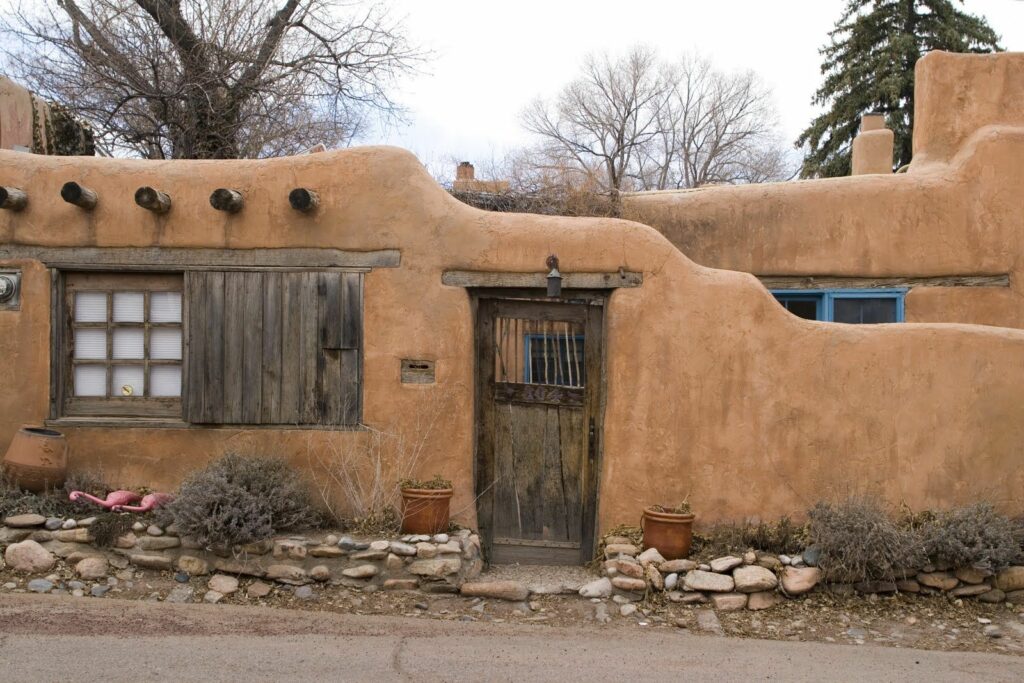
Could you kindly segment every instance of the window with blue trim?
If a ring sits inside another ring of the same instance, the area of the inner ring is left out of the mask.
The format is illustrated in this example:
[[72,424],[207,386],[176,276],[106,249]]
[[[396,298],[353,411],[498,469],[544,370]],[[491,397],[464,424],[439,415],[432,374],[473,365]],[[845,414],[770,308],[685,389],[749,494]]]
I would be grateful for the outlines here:
[[870,324],[904,322],[904,299],[907,289],[887,289],[883,290],[871,289],[838,289],[836,290],[772,290],[772,293],[782,306],[795,315],[804,319],[854,324]]

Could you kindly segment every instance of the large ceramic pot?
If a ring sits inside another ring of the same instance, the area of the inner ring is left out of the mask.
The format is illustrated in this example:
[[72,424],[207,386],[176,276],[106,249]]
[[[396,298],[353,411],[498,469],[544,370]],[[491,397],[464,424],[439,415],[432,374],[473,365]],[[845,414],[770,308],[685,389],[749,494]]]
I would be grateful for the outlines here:
[[437,534],[447,530],[449,523],[449,514],[450,500],[453,494],[453,489],[433,489],[403,488],[401,491],[403,502],[401,532],[407,534]]
[[22,488],[32,492],[41,493],[49,489],[58,488],[64,484],[67,471],[67,443],[64,435],[57,431],[40,427],[24,426],[14,436],[3,461],[3,467],[7,476]]
[[641,527],[643,531],[643,549],[656,548],[665,559],[669,560],[685,558],[689,554],[692,542],[692,525],[695,515],[660,511],[651,506],[644,510],[641,520]]

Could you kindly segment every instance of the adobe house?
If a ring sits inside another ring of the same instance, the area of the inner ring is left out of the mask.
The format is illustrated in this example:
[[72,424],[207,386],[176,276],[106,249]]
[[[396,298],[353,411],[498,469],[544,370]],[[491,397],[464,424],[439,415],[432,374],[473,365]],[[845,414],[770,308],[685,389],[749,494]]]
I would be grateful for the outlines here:
[[969,55],[930,52],[916,66],[914,161],[899,173],[892,175],[892,135],[879,116],[867,116],[853,147],[855,177],[625,195],[622,214],[658,229],[687,255],[702,265],[754,273],[796,315],[812,319],[845,321],[961,322],[1024,328],[1024,249],[1024,205],[1021,201],[1024,118],[1024,54]]
[[[22,200],[0,211],[0,270],[17,286],[0,309],[0,450],[22,423],[45,423],[68,434],[74,468],[101,468],[112,483],[170,489],[190,470],[227,451],[283,454],[321,483],[329,458],[356,450],[382,432],[405,435],[417,447],[419,476],[442,475],[454,481],[456,520],[480,528],[492,559],[514,559],[526,553],[560,563],[590,558],[596,534],[622,523],[636,523],[645,504],[678,502],[688,493],[701,522],[799,513],[821,498],[868,490],[921,509],[987,498],[1020,513],[1024,432],[1024,330],[960,324],[839,325],[791,316],[751,274],[699,266],[656,230],[636,222],[485,212],[469,208],[438,187],[414,156],[395,148],[367,147],[298,157],[251,161],[156,161],[56,157],[0,152],[0,185]],[[973,272],[1009,269],[986,252],[985,240],[956,237],[954,217],[1020,214],[1022,132],[993,126],[970,138],[984,103],[935,94],[958,111],[922,116],[933,170],[896,177],[863,176],[824,184],[827,190],[763,189],[765,203],[807,220],[881,206],[901,253],[877,258],[905,264],[909,247],[922,245],[921,259],[966,269],[968,248],[980,247]],[[959,59],[925,88],[964,88],[973,78],[994,79],[1000,58]],[[727,187],[705,212],[756,217],[754,201],[731,208],[735,190]],[[836,246],[865,254],[855,232]],[[913,234],[926,221],[938,226],[933,238]],[[967,153],[949,153],[968,138]]]

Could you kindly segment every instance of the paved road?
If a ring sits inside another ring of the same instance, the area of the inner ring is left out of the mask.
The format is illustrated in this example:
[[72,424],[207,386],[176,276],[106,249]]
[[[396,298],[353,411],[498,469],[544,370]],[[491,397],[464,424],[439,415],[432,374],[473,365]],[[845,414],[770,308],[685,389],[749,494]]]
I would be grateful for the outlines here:
[[600,627],[561,628],[535,625],[463,623],[423,619],[291,611],[272,608],[168,604],[50,596],[0,595],[0,680],[5,682],[94,680],[112,683],[151,681],[374,681],[554,681],[641,680],[914,681],[1024,681],[1024,658],[989,654],[932,652],[880,647],[748,640],[695,635],[680,631]]

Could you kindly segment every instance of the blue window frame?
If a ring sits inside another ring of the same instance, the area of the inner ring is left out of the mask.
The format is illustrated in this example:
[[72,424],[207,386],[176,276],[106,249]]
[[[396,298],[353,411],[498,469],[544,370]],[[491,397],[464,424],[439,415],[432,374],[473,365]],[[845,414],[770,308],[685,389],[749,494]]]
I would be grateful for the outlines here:
[[907,289],[840,289],[818,290],[770,290],[782,306],[798,317],[822,321],[855,324],[870,324],[904,322],[904,300]]
[[523,369],[524,383],[543,384],[580,387],[585,386],[585,370],[584,335],[526,334],[524,338],[524,350],[525,360]]

